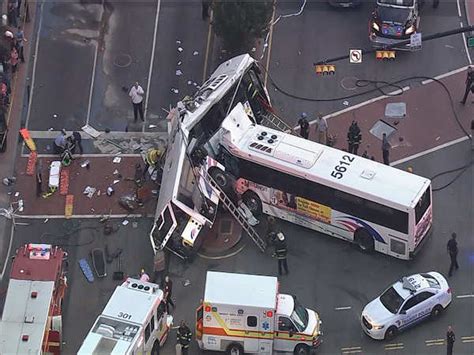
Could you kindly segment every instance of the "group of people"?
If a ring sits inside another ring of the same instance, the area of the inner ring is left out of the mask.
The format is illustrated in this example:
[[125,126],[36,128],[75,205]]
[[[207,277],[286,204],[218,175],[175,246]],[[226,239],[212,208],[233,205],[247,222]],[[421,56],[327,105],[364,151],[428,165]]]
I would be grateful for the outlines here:
[[[326,118],[320,113],[318,113],[314,122],[315,132],[315,141],[319,143],[324,145],[328,144],[328,124]],[[304,112],[302,112],[298,123],[300,127],[300,136],[306,139],[309,139],[309,127],[310,127],[308,119],[308,115]]]

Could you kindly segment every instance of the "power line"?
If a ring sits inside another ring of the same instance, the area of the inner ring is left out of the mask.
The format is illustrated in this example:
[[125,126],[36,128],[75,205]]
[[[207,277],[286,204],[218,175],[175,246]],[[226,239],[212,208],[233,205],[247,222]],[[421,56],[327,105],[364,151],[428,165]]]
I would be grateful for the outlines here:
[[[448,31],[440,32],[433,34],[422,37],[423,42],[454,35],[467,32],[474,31],[474,26],[466,26],[468,27],[463,27]],[[362,50],[362,54],[367,54],[374,53],[378,50],[389,50],[393,48],[410,44],[410,39],[402,41],[389,45],[382,47],[384,48],[375,49],[377,48],[370,49],[366,49]],[[337,61],[349,59],[349,55],[341,56],[320,61],[314,63],[314,65],[319,65],[329,63],[337,62]]]

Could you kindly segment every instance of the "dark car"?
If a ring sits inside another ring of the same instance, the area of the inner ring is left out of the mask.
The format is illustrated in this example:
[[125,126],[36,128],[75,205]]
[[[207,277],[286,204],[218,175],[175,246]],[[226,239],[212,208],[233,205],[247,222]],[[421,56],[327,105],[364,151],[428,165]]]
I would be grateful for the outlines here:
[[361,0],[328,0],[328,2],[331,6],[336,7],[340,7],[344,8],[355,7],[359,6],[361,4]]
[[390,45],[394,45],[394,48],[405,50],[410,50],[409,44],[402,45],[398,46],[397,44],[403,41],[409,40],[411,35],[415,33],[419,30],[419,24],[420,20],[419,13],[419,2],[416,0],[378,0],[376,6],[369,24],[369,38],[374,48],[385,48]]

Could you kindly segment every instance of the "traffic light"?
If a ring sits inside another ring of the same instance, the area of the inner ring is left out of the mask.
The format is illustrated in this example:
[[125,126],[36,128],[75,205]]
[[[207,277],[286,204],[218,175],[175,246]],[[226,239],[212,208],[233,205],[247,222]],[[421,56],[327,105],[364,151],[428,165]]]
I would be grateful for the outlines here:
[[331,64],[320,64],[322,65],[317,65],[315,66],[315,70],[317,75],[331,75],[335,74],[336,69],[335,65]]
[[381,51],[376,51],[376,59],[381,60],[394,60],[395,58],[395,51],[391,50],[379,50]]

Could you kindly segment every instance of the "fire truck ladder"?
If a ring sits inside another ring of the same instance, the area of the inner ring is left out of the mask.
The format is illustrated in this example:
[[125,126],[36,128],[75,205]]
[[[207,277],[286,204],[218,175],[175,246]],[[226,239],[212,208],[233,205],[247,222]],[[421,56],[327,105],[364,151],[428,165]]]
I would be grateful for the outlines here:
[[267,113],[263,116],[262,125],[279,130],[283,132],[293,133],[293,128],[290,126],[283,120],[274,113],[267,111]]
[[259,235],[253,227],[254,226],[250,225],[247,219],[244,215],[239,209],[225,193],[216,181],[210,175],[207,171],[204,171],[204,175],[202,172],[199,173],[203,179],[207,182],[214,188],[218,190],[219,192],[218,196],[220,200],[241,226],[255,243],[262,252],[264,252],[266,248],[266,243]]

